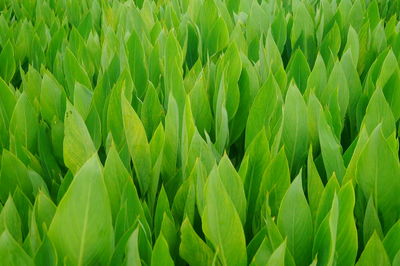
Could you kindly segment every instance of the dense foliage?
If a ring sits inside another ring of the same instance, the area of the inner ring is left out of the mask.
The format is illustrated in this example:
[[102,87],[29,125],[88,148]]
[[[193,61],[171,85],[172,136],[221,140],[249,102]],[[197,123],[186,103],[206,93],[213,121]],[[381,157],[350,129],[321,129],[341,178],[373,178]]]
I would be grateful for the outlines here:
[[394,0],[111,0],[0,0],[0,265],[7,265],[264,265],[400,265],[400,171],[398,135],[400,114],[400,22],[400,1]]

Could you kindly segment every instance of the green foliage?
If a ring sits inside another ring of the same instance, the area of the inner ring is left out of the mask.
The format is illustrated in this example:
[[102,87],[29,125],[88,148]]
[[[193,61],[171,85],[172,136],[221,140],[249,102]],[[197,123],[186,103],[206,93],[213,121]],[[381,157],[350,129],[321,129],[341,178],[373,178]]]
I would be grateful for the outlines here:
[[71,1],[39,0],[0,0],[0,265],[358,265],[400,265],[400,162],[399,158],[400,80],[400,0],[93,0]]

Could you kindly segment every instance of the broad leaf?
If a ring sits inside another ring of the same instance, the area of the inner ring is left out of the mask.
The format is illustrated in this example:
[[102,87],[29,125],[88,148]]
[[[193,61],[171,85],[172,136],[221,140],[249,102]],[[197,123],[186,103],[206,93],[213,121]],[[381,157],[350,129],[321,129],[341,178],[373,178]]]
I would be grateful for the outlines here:
[[246,254],[245,238],[240,218],[228,194],[217,174],[211,174],[206,184],[205,195],[206,204],[202,216],[202,227],[206,236],[213,244],[218,251],[217,255],[222,263],[228,265],[232,264],[241,265],[246,265],[247,261]]
[[[57,251],[59,261],[67,260],[70,264],[82,265],[90,263],[107,264],[111,256],[114,244],[114,234],[112,226],[112,218],[109,200],[103,178],[101,166],[96,154],[90,158],[76,174],[69,188],[58,206],[48,232],[50,240],[52,241]],[[70,223],[64,223],[67,219]]]
[[278,227],[283,236],[287,237],[288,244],[288,248],[293,256],[297,264],[301,264],[302,265],[311,262],[311,251],[313,235],[313,224],[310,209],[305,197],[302,187],[301,174],[299,174],[294,180],[290,186],[282,200],[277,219]]

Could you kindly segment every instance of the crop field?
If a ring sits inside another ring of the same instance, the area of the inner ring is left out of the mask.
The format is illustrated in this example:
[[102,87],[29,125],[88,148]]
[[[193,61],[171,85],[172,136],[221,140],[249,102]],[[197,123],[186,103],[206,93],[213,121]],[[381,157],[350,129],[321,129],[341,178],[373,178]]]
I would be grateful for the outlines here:
[[102,265],[293,266],[400,265],[400,165],[399,156],[400,108],[400,0],[0,0],[0,266]]

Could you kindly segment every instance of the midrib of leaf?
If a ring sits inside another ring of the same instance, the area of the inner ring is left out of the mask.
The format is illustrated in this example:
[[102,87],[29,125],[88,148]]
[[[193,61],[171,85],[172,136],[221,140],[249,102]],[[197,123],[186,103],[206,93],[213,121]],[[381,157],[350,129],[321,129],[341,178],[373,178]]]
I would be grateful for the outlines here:
[[[4,110],[3,108],[2,110],[2,106],[0,103],[0,122],[2,121],[4,125],[5,128],[7,128],[5,117],[7,115],[3,114]],[[2,132],[0,135],[0,142],[2,142],[2,134],[5,133],[7,134],[9,132]],[[6,139],[8,137],[10,137],[6,135]]]
[[[293,249],[293,253],[294,253],[295,247],[295,228],[294,224],[295,220],[296,208],[295,208],[292,216],[291,231],[291,236],[292,240],[290,244],[291,248],[292,251]],[[294,256],[296,254],[291,254]]]
[[119,106],[121,110],[119,113],[118,111],[113,114],[116,115],[121,115],[121,118],[122,126],[124,130],[123,135],[123,141],[116,140],[111,131],[110,129],[110,131],[117,149],[118,155],[123,150],[126,145],[127,147],[127,140],[125,131],[124,116],[122,109],[122,104],[121,102]]
[[83,234],[81,238],[80,244],[78,264],[79,266],[82,265],[82,261],[84,252],[84,246],[86,234],[87,228],[88,218],[89,206],[89,202],[91,191],[91,186],[89,186],[89,190],[88,190],[86,203],[85,208],[85,212],[83,228]]
[[[24,123],[25,121],[24,126],[25,132],[24,136],[25,140],[25,146],[28,150],[28,144],[27,133],[27,129],[26,125],[27,127],[27,122],[26,115],[24,115],[24,121],[25,119]],[[24,111],[26,111],[25,108],[24,106]]]
[[[251,177],[249,186],[248,191],[249,202],[248,205],[252,204],[253,206],[254,204],[251,203],[253,198],[251,197],[253,189],[252,190],[253,185],[254,175],[255,168],[254,165],[252,165],[250,173],[250,177]],[[254,214],[252,214],[251,217],[252,219],[254,216]],[[257,189],[256,192],[258,193]],[[258,194],[257,195],[258,197]]]
[[374,177],[374,190],[375,205],[378,212],[378,172],[379,164],[379,160],[376,160],[375,174]]
[[7,114],[6,108],[5,108],[3,104],[0,104],[0,115],[2,118],[4,122],[6,117],[8,121],[9,122],[10,122],[10,118]]
[[[290,170],[294,170],[291,168],[293,168],[294,156],[296,152],[297,154],[296,149],[298,133],[298,120],[299,118],[297,114],[296,113],[296,117],[295,121],[296,119],[295,128],[295,135],[294,146],[293,151],[291,157],[291,161]],[[297,103],[296,105],[296,111],[297,109]]]
[[299,84],[298,85],[300,91],[302,87],[302,83],[301,70],[302,72],[300,64],[296,64],[296,67],[298,71],[297,70],[297,75],[296,75],[298,79]]
[[[225,243],[222,240],[222,239],[219,223],[217,225],[218,230],[217,231],[217,238],[219,243],[218,244],[217,250],[218,252],[218,248],[221,252],[223,263],[223,265],[228,265],[227,261],[226,260],[224,252],[224,247],[223,249],[222,243]],[[218,213],[216,213],[217,218],[218,217]]]

